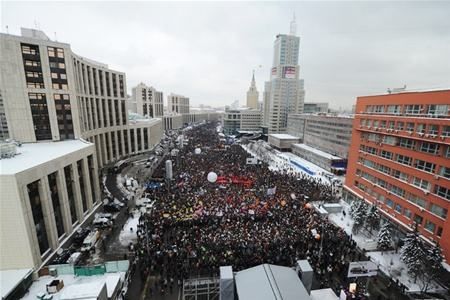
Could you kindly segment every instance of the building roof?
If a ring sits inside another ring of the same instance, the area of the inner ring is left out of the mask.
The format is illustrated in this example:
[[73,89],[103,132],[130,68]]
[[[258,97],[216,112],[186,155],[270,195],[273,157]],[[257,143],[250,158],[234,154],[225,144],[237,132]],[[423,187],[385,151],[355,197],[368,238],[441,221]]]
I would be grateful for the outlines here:
[[16,174],[28,169],[41,165],[50,161],[81,150],[93,147],[92,143],[82,140],[69,140],[71,141],[48,142],[30,143],[22,144],[22,146],[17,148],[17,155],[11,158],[3,159],[0,160],[0,175],[11,175]]
[[273,137],[279,139],[287,139],[291,140],[292,139],[297,139],[298,141],[299,137],[294,136],[287,134],[269,134],[269,137]]
[[311,299],[295,271],[288,267],[279,266],[268,264],[264,264],[235,273],[235,279],[237,293],[239,300],[257,299],[262,300],[309,300]]
[[337,300],[339,299],[336,295],[331,288],[325,288],[327,289],[313,290],[311,292],[311,296],[312,300]]
[[292,147],[301,148],[305,150],[316,154],[330,160],[342,160],[343,158],[333,155],[315,148],[307,145],[305,144],[293,144]]
[[32,271],[32,269],[16,269],[12,270],[1,270],[0,273],[0,292],[2,299],[6,298],[25,278],[31,275]]
[[97,298],[105,287],[106,283],[101,281],[94,281],[90,282],[71,285],[63,289],[62,293],[60,296],[60,300],[67,299],[97,299]]

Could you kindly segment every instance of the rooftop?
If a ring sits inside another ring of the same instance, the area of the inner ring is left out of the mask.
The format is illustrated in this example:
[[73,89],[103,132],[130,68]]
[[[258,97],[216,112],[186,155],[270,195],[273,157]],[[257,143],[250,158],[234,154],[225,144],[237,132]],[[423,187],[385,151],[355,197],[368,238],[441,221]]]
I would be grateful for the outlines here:
[[23,171],[46,163],[50,161],[92,146],[92,143],[82,140],[71,140],[67,141],[31,143],[22,144],[22,146],[17,148],[17,155],[11,158],[3,159],[0,160],[0,175],[12,175]]
[[0,292],[2,299],[6,298],[23,280],[25,278],[32,274],[32,269],[16,269],[14,270],[1,270],[0,273]]
[[295,271],[292,268],[267,264],[257,266],[236,273],[235,277],[237,294],[240,300],[256,299],[263,300],[307,300],[311,299]]
[[343,158],[336,156],[320,150],[312,147],[305,144],[293,144],[292,147],[294,147],[301,148],[310,152],[312,152],[318,155],[331,160],[339,160],[343,159]]
[[299,137],[298,137],[287,134],[269,134],[269,138],[270,136],[278,139],[297,139],[298,141]]

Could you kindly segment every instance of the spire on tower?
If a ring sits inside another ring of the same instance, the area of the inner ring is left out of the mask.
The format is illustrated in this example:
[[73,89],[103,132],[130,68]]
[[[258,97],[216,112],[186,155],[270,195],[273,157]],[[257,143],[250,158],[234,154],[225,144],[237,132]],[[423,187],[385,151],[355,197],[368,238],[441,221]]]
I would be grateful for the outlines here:
[[252,81],[253,82],[255,82],[255,70],[253,70]]
[[290,24],[290,35],[296,35],[297,26],[296,21],[295,12],[293,15],[293,19]]

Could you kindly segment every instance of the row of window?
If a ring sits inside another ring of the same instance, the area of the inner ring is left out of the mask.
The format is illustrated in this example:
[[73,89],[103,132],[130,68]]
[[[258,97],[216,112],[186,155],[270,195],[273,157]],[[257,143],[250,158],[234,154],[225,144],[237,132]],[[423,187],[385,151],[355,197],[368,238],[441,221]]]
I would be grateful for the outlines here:
[[417,104],[397,105],[367,105],[364,112],[367,113],[385,114],[404,115],[418,115],[441,116],[447,116],[449,113],[449,105],[445,104],[427,104],[429,105]]
[[[438,226],[430,220],[425,220],[425,223],[422,215],[413,212],[409,209],[407,207],[403,207],[401,203],[394,202],[392,199],[386,197],[360,182],[355,181],[355,186],[362,191],[377,200],[378,203],[382,203],[399,214],[403,216],[408,219],[413,221],[419,225],[423,225],[425,229],[434,234],[438,236],[442,236],[442,227]],[[439,206],[435,204],[431,203],[429,206],[429,211],[445,220],[447,216],[448,210]],[[420,204],[421,208],[426,208],[426,202]]]
[[441,126],[437,124],[432,124],[409,122],[388,120],[368,119],[360,119],[360,127],[366,127],[369,129],[386,129],[396,131],[406,131],[410,133],[414,132],[418,134],[439,135],[445,137],[450,136],[450,125],[445,125]]

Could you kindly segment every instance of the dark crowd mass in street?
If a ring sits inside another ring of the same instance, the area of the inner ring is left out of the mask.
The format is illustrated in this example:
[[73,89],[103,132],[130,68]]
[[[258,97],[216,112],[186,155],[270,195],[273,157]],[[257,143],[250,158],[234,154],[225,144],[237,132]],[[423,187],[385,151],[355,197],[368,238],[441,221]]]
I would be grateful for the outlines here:
[[[251,156],[239,145],[226,145],[217,134],[213,123],[196,127],[184,133],[189,142],[173,158],[173,179],[169,185],[165,184],[160,187],[152,186],[146,190],[147,197],[155,201],[152,209],[139,217],[138,244],[135,249],[142,276],[153,275],[161,279],[151,289],[162,293],[171,291],[173,286],[192,276],[206,276],[217,275],[220,266],[231,265],[237,271],[264,263],[293,267],[298,259],[307,259],[313,268],[319,285],[323,287],[331,286],[337,290],[343,283],[339,280],[345,278],[349,261],[357,259],[358,253],[355,245],[342,230],[317,214],[311,207],[311,201],[330,201],[332,197],[332,188],[319,180],[285,171],[272,171],[265,163],[247,164],[246,159]],[[153,176],[163,178],[165,174],[162,163]],[[208,182],[207,177],[210,172],[215,172],[218,179],[214,182]]]

